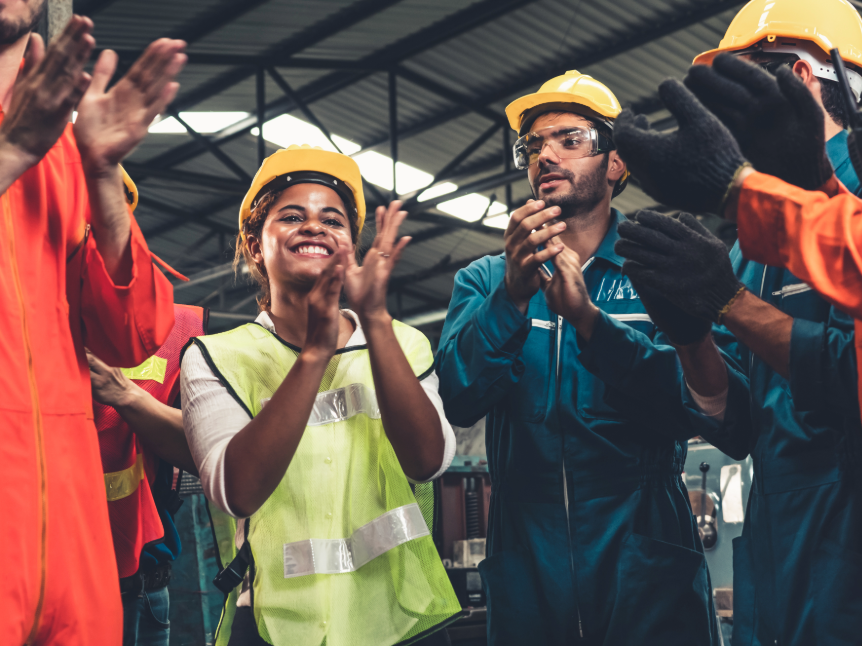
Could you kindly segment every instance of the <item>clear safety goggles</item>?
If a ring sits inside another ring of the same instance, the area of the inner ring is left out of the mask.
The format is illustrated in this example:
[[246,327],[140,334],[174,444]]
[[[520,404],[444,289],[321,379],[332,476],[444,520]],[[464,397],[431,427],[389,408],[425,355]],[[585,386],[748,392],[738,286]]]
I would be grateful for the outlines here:
[[525,170],[536,162],[547,144],[559,158],[583,158],[607,152],[614,149],[614,145],[611,139],[598,132],[595,128],[587,127],[550,126],[539,130],[528,133],[516,140],[513,149],[514,161],[516,169]]

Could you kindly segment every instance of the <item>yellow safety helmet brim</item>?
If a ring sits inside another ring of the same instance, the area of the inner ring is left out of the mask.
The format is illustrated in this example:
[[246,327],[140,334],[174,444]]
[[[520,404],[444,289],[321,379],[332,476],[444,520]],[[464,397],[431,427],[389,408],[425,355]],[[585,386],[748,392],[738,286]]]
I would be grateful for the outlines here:
[[244,238],[243,224],[251,215],[252,204],[261,189],[277,177],[303,171],[313,171],[327,174],[345,183],[353,194],[357,211],[358,229],[361,234],[365,219],[366,207],[362,186],[362,177],[357,163],[349,156],[305,144],[301,145],[294,144],[285,149],[281,149],[264,160],[243,200],[239,214],[239,229]]
[[[510,127],[520,135],[524,135],[524,126],[532,123],[539,114],[551,111],[570,111],[588,118],[602,121],[612,128],[614,121],[622,110],[620,103],[608,87],[586,74],[582,74],[576,70],[571,70],[544,83],[538,91],[515,100],[506,107],[505,111]],[[630,173],[627,168],[625,174],[617,183],[614,192],[614,197],[620,194],[627,184]]]
[[134,182],[122,166],[120,166],[123,180],[125,196],[132,212],[135,210],[139,200],[138,190]]
[[735,15],[718,47],[696,56],[693,63],[710,65],[718,53],[743,50],[763,40],[773,42],[778,38],[791,38],[811,42],[828,55],[833,48],[838,47],[844,61],[862,67],[862,18],[854,7],[845,0],[819,0],[815,2],[808,0],[751,0]]

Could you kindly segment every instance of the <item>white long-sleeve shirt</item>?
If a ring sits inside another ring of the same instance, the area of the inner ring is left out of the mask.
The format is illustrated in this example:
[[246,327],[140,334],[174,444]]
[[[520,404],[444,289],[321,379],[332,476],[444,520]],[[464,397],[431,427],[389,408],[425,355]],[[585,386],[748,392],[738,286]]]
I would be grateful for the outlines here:
[[[200,349],[192,344],[185,353],[181,368],[181,384],[183,424],[192,455],[199,472],[204,492],[207,498],[228,514],[236,516],[231,510],[226,500],[224,466],[226,449],[231,439],[252,420],[243,408],[228,391],[206,362]],[[419,382],[439,416],[444,437],[444,455],[440,470],[429,479],[435,479],[450,466],[455,453],[456,441],[453,431],[443,412],[443,404],[438,392],[438,376],[433,372]],[[350,310],[342,311],[355,322],[355,331],[347,342],[347,346],[364,345],[366,340],[357,316]],[[255,321],[275,335],[274,325],[266,312],[262,312]]]

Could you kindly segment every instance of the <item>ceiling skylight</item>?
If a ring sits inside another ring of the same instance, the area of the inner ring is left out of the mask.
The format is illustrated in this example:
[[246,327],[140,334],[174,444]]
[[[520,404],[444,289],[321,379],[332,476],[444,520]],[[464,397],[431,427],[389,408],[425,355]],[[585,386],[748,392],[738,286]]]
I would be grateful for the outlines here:
[[[322,132],[316,127],[290,115],[284,114],[265,123],[263,127],[263,135],[266,140],[282,148],[286,148],[293,144],[301,145],[306,144],[319,147],[325,150],[334,151],[336,150]],[[362,147],[337,135],[333,135],[332,139],[340,147],[342,152],[349,155],[358,152]]]
[[[375,151],[366,151],[354,157],[365,179],[370,182],[386,190],[392,190],[392,162],[391,158]],[[399,161],[396,165],[396,171],[397,191],[402,194],[417,190],[427,185],[433,179],[432,175]]]
[[455,184],[450,182],[446,182],[430,188],[422,192],[417,198],[418,202],[424,202],[432,199],[455,191],[459,187]]
[[[181,112],[180,117],[193,129],[199,133],[206,134],[217,132],[249,116],[247,112],[211,112],[198,111],[194,112]],[[166,134],[186,134],[186,130],[173,116],[154,123],[149,128],[149,133]]]
[[[474,222],[479,220],[485,213],[490,201],[489,198],[477,193],[472,193],[455,199],[443,202],[437,205],[436,208],[441,211],[469,222]],[[497,214],[506,213],[506,205],[495,201],[488,211],[488,216],[499,215]]]

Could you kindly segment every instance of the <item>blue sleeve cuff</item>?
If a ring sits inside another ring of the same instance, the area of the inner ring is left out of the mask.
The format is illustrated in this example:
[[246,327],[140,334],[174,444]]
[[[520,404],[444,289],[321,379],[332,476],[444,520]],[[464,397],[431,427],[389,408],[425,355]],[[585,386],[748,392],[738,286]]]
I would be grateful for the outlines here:
[[579,360],[586,369],[607,383],[617,384],[625,379],[633,362],[638,358],[639,346],[631,337],[635,331],[629,326],[619,322],[600,309],[589,342],[578,335]]
[[824,386],[823,378],[826,335],[826,324],[795,318],[792,327],[790,347],[789,370],[791,395],[799,410],[813,410],[822,399]]
[[512,354],[516,354],[521,348],[526,340],[530,327],[530,319],[518,309],[510,297],[506,289],[504,280],[501,280],[497,286],[485,300],[474,314],[474,320],[476,325],[494,349]]

